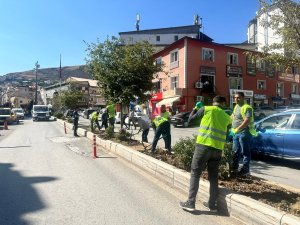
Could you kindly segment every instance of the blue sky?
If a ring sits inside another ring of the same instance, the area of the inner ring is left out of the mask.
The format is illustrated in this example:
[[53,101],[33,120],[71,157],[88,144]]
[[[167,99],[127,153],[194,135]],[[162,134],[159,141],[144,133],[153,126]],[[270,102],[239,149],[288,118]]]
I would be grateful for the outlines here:
[[59,56],[62,55],[62,66],[85,65],[86,49],[85,41],[89,43],[104,40],[108,36],[118,36],[118,32],[135,31],[135,17],[138,12],[141,18],[139,30],[192,25],[195,13],[203,18],[203,32],[219,43],[239,43],[247,40],[247,26],[249,21],[254,18],[258,7],[258,0],[193,0],[187,1],[169,0],[72,0],[0,0],[0,75],[33,69],[36,61],[38,60],[41,68],[59,67]]

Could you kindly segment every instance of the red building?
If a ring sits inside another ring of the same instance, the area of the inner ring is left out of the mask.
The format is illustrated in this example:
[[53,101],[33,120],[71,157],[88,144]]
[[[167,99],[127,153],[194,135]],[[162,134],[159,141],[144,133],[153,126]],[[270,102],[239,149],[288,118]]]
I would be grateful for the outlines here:
[[206,104],[210,104],[214,95],[221,95],[227,98],[228,106],[233,107],[233,96],[236,91],[240,91],[244,92],[246,98],[249,103],[254,106],[265,105],[275,106],[280,105],[299,104],[300,100],[299,89],[299,65],[292,68],[289,73],[285,73],[278,71],[274,68],[266,66],[262,61],[251,61],[245,54],[246,50],[212,42],[206,42],[188,37],[184,37],[161,51],[154,55],[157,63],[164,63],[165,67],[164,72],[158,74],[158,78],[153,80],[160,97],[160,99],[152,99],[150,106],[152,110],[163,104],[170,106],[175,110],[182,111],[187,111],[192,109],[197,101],[202,101]]

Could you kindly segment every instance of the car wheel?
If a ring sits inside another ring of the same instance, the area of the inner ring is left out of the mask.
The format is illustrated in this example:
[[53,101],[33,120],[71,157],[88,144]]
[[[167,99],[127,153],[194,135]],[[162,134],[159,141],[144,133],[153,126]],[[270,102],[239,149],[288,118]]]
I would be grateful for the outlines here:
[[184,128],[187,128],[188,126],[188,122],[184,122],[183,125]]

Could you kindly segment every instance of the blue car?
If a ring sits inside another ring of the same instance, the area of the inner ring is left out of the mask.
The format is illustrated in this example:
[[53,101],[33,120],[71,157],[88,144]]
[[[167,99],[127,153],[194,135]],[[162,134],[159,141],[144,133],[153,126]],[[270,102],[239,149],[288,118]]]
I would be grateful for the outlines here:
[[284,112],[274,114],[267,117],[255,123],[255,126],[259,136],[253,138],[252,145],[252,149],[251,147],[253,153],[262,153],[264,154],[278,156],[282,158],[300,162],[300,110],[295,109],[293,110],[288,110]]

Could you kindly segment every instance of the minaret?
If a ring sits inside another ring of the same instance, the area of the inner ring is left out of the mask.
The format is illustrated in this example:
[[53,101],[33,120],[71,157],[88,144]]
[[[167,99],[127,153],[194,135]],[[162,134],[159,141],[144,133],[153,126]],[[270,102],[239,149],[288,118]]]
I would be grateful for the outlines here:
[[140,16],[137,12],[136,17],[136,30],[139,31],[139,24],[140,20]]

